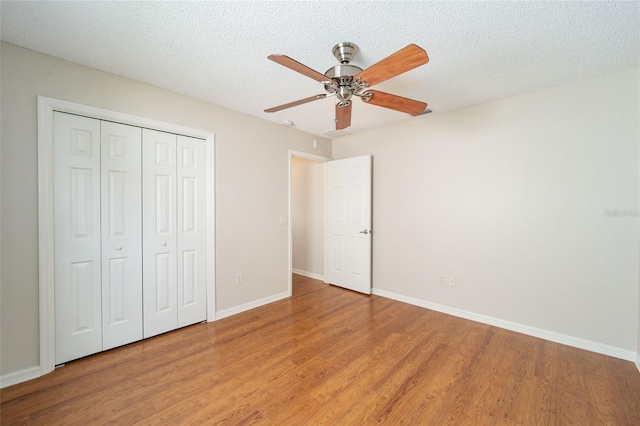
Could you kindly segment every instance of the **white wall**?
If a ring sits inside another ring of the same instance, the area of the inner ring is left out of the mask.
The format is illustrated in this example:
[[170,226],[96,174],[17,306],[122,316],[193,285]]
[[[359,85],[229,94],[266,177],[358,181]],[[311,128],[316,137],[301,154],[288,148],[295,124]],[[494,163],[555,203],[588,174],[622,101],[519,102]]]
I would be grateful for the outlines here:
[[[2,42],[1,53],[2,122],[1,205],[1,325],[0,374],[4,375],[37,366],[39,362],[38,300],[37,153],[37,94],[45,96],[190,127],[215,133],[216,211],[216,258],[217,312],[285,293],[288,287],[288,268],[287,225],[279,225],[279,217],[288,212],[288,173],[289,149],[331,157],[331,141],[162,89],[57,59]],[[236,286],[233,279],[237,273],[244,273],[244,285]],[[318,149],[312,149],[312,139],[318,140]]]
[[[634,69],[574,84],[538,91],[449,113],[427,115],[405,124],[334,140],[333,156],[337,159],[366,154],[373,154],[374,191],[373,289],[405,297],[591,342],[606,352],[633,355],[638,348],[638,313],[639,229],[637,216],[639,187],[639,70]],[[441,274],[457,276],[457,287],[438,285],[437,277]],[[631,211],[624,217],[606,217],[605,210]]]
[[292,266],[294,270],[308,273],[312,276],[324,276],[324,163],[293,157],[292,162],[292,244],[293,252]]

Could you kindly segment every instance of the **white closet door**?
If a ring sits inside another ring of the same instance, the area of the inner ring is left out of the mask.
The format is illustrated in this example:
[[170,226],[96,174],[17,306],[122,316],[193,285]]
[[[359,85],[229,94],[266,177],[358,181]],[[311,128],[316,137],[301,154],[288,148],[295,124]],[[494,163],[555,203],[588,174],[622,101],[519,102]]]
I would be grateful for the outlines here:
[[55,363],[59,364],[98,352],[102,350],[101,294],[100,195],[100,121],[79,116],[54,112],[53,117],[54,196],[55,274]]
[[142,239],[141,148],[142,128],[102,121],[101,126],[101,178],[102,268],[102,303],[103,351],[142,339]]
[[176,135],[147,129],[143,129],[143,281],[144,337],[147,338],[177,328],[177,282],[176,185]]
[[177,136],[177,196],[178,204],[177,208],[178,236],[178,301],[178,328],[202,321],[206,319],[206,208],[205,163],[206,153],[204,140],[182,136]]

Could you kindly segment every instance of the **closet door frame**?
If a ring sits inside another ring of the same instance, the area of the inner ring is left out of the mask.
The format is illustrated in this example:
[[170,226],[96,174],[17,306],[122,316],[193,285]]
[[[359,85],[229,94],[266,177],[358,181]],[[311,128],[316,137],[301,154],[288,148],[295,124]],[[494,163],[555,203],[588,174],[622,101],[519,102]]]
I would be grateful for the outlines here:
[[79,104],[38,95],[38,198],[39,230],[39,316],[40,376],[49,373],[55,368],[55,359],[54,250],[53,167],[53,111],[80,115],[92,118],[177,134],[205,140],[206,150],[206,193],[207,241],[206,245],[207,255],[207,322],[215,321],[215,212],[214,151],[215,135],[211,132]]

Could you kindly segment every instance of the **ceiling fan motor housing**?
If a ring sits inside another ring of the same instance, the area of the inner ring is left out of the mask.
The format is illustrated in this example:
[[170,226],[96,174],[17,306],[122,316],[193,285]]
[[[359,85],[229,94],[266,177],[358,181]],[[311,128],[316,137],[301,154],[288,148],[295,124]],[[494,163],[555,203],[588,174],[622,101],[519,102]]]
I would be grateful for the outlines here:
[[330,78],[351,77],[356,75],[361,72],[362,72],[362,68],[352,65],[337,65],[326,71],[324,75]]

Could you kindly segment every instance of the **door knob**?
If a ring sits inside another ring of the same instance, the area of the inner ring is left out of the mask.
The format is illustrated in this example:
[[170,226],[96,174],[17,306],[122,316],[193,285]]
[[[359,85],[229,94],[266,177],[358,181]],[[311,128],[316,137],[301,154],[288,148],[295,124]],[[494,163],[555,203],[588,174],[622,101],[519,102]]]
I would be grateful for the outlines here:
[[164,246],[162,247],[167,246],[167,242],[162,242],[161,245]]
[[120,245],[118,245],[117,247],[116,245],[116,250],[121,250],[124,248]]
[[369,231],[365,229],[364,231],[360,231],[359,233],[364,234],[365,234],[365,235],[369,233]]

